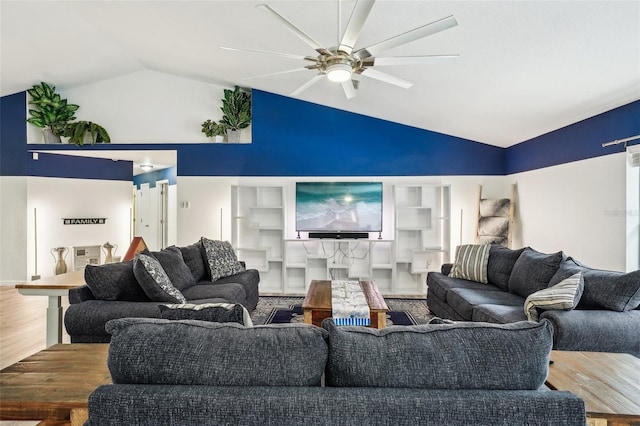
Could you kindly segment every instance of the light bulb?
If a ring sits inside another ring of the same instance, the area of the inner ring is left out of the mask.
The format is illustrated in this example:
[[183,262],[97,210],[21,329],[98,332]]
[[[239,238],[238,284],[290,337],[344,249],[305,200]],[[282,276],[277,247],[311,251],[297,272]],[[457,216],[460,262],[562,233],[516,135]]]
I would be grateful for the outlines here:
[[330,81],[337,82],[343,82],[348,80],[351,78],[352,70],[351,65],[345,64],[337,63],[339,64],[334,64],[329,66],[326,72],[327,77]]

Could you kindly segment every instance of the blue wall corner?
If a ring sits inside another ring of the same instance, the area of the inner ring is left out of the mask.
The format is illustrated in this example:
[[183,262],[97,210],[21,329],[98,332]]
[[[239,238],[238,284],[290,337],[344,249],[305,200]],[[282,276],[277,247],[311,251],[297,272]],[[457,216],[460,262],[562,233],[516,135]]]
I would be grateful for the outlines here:
[[27,132],[26,125],[26,92],[22,92],[7,96],[0,97],[0,176],[22,176],[26,175],[26,162],[25,160]]
[[148,183],[150,188],[154,188],[157,181],[167,180],[169,183],[169,185],[176,185],[177,181],[177,172],[176,167],[171,167],[162,169],[137,175],[133,177],[133,183],[136,187],[136,189],[140,189],[140,184]]
[[559,129],[507,148],[506,165],[506,174],[512,174],[615,153],[625,151],[623,144],[603,148],[602,144],[608,142],[640,134],[640,101],[636,101]]

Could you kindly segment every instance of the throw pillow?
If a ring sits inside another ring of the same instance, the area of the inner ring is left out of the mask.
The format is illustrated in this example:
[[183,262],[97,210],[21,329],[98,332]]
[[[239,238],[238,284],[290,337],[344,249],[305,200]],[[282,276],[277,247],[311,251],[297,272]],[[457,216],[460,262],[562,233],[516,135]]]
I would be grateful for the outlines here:
[[133,269],[134,261],[126,261],[128,262],[114,263],[96,266],[92,265],[86,265],[84,273],[85,281],[91,292],[97,300],[122,301],[150,301],[137,281]]
[[231,244],[227,241],[222,241],[210,240],[202,236],[201,240],[205,253],[212,283],[216,281],[220,278],[237,274],[245,270],[244,268],[238,260]]
[[158,252],[153,252],[143,251],[143,253],[148,255],[150,254],[157,259],[169,278],[174,287],[181,291],[196,285],[196,280],[191,271],[183,259],[182,253],[179,248],[172,246]]
[[490,245],[484,244],[482,245],[462,245],[457,247],[456,252],[455,261],[449,276],[453,278],[459,278],[484,283],[488,283],[487,272],[487,267]]
[[495,244],[492,244],[489,252],[489,256],[487,266],[487,276],[489,283],[496,285],[498,287],[504,291],[508,291],[508,284],[514,265],[524,250],[524,248],[513,250],[503,246]]
[[536,321],[539,319],[538,310],[573,310],[577,305],[583,292],[584,282],[582,273],[578,273],[566,279],[554,286],[540,290],[528,296],[525,301],[524,308],[525,313],[529,321]]
[[139,253],[134,262],[134,274],[140,285],[151,300],[159,302],[186,303],[186,299],[180,291],[174,287],[162,266],[155,257],[143,253]]
[[550,281],[551,286],[578,272],[582,273],[584,281],[584,291],[578,306],[579,309],[605,309],[622,312],[635,309],[640,306],[640,270],[627,273],[589,268],[571,257],[565,260]]
[[181,304],[159,305],[162,319],[175,320],[196,320],[212,322],[235,322],[249,327],[253,325],[250,315],[244,306],[240,304],[220,303],[209,303],[205,304]]
[[530,248],[526,248],[522,253],[516,262],[512,270],[508,284],[508,289],[510,293],[516,294],[524,298],[537,291],[548,287],[551,279],[558,269],[560,264],[564,257],[562,251],[552,254],[546,254],[538,252]]

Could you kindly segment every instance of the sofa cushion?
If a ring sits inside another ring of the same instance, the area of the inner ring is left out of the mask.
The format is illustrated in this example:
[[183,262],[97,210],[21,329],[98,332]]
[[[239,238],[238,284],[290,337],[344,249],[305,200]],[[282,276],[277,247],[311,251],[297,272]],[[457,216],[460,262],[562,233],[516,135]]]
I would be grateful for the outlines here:
[[558,252],[553,254],[544,254],[536,251],[530,248],[526,248],[519,257],[514,266],[508,284],[509,292],[516,294],[524,298],[537,291],[548,287],[551,279],[558,269],[562,261],[564,256],[562,252]]
[[231,244],[227,241],[220,241],[212,240],[202,237],[201,240],[205,254],[210,278],[213,283],[220,278],[237,274],[245,270],[238,260]]
[[326,382],[328,386],[449,389],[539,389],[547,377],[549,356],[552,345],[552,325],[546,321],[503,324],[471,323],[437,324],[398,327],[389,327],[379,330],[362,327],[337,327],[330,318],[321,324],[329,331],[329,356],[326,372]]
[[508,306],[516,306],[521,310],[524,303],[524,299],[517,295],[507,292],[478,289],[460,288],[455,288],[447,292],[447,303],[467,321],[472,320],[473,312],[475,306],[486,304],[496,304]]
[[465,288],[492,291],[501,291],[498,287],[490,285],[478,283],[478,282],[449,277],[440,273],[430,272],[427,276],[427,289],[428,297],[434,295],[442,300],[446,300],[446,296],[448,291],[454,288]]
[[246,327],[236,323],[215,323],[200,321],[173,321],[157,319],[127,318],[107,322],[106,329],[112,336],[107,362],[114,383],[228,386],[319,386],[328,354],[326,339],[327,332],[321,328],[305,324],[288,324]]
[[247,310],[241,304],[219,303],[208,303],[204,304],[180,304],[160,305],[161,318],[171,320],[196,320],[214,322],[235,322],[247,326],[253,326],[251,318]]
[[538,291],[531,294],[526,298],[524,306],[524,311],[527,317],[531,321],[538,321],[538,310],[573,310],[577,305],[583,291],[584,281],[581,273],[577,273],[555,285]]
[[474,245],[460,245],[456,249],[455,261],[449,276],[453,278],[460,278],[487,284],[487,263],[489,255],[490,244]]
[[553,285],[577,273],[582,273],[584,281],[584,290],[577,309],[607,309],[621,312],[638,308],[640,304],[640,270],[627,273],[593,269],[583,265],[572,258],[567,258],[560,266],[558,270],[551,280],[549,285]]
[[203,299],[216,298],[222,298],[231,303],[238,303],[243,304],[247,297],[245,289],[240,283],[213,284],[207,281],[203,281],[197,285],[186,290],[185,290],[183,294],[188,301],[198,301]]
[[472,321],[477,322],[482,322],[497,323],[501,324],[506,323],[510,323],[527,320],[527,318],[523,311],[522,306],[505,305],[495,304],[481,304],[483,305],[478,305],[473,308]]
[[112,301],[116,300],[127,301],[148,301],[150,300],[136,280],[133,269],[134,261],[126,261],[128,262],[114,263],[96,266],[92,265],[87,265],[84,272],[85,282],[97,300],[108,300]]
[[183,260],[182,252],[176,247],[172,246],[161,251],[147,252],[142,252],[146,254],[150,254],[157,259],[169,278],[174,287],[179,290],[182,291],[192,286],[196,285],[196,281],[190,269]]
[[206,268],[205,261],[204,252],[201,241],[195,243],[188,246],[178,247],[182,254],[185,263],[191,271],[194,277],[196,282],[198,282],[208,277],[207,266]]
[[515,264],[519,257],[525,249],[525,248],[514,250],[508,248],[500,245],[492,244],[489,253],[487,269],[488,282],[500,288],[502,291],[508,291],[508,284],[511,273]]
[[134,263],[134,274],[143,290],[152,301],[178,303],[186,303],[186,299],[180,291],[174,287],[167,274],[160,263],[155,257],[140,252],[136,257]]

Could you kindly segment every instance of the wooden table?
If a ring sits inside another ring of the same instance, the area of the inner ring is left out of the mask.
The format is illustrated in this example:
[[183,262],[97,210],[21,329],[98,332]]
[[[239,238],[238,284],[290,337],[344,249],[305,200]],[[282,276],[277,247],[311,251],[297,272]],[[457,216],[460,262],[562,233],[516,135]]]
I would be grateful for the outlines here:
[[84,275],[84,269],[70,272],[29,282],[18,284],[15,286],[20,294],[30,296],[48,296],[49,300],[47,310],[47,333],[46,344],[49,346],[62,342],[62,326],[63,322],[62,317],[63,310],[62,309],[61,296],[68,296],[68,290],[85,284]]
[[99,385],[111,383],[111,377],[107,367],[107,358],[108,344],[56,344],[0,371],[0,420],[44,420],[43,424],[57,424],[81,425],[88,419],[88,397]]
[[[319,326],[324,319],[332,316],[332,308],[331,281],[325,280],[312,280],[302,305],[305,323],[307,323]],[[360,281],[361,288],[367,300],[370,311],[370,327],[381,329],[386,326],[386,315],[388,308],[377,286],[374,281]]]
[[549,368],[549,374],[546,384],[553,390],[567,390],[577,395],[585,401],[589,426],[605,426],[640,425],[640,359],[629,354],[592,352],[552,351],[551,356],[552,363]]

